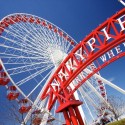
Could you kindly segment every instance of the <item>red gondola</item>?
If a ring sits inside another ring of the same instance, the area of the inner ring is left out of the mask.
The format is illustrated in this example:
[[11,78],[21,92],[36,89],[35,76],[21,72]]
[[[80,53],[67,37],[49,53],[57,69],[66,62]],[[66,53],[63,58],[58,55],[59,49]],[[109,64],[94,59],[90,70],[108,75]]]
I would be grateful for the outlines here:
[[54,32],[57,33],[58,31],[58,29],[56,28],[54,28]]
[[11,86],[9,87],[8,88],[7,95],[7,99],[10,100],[15,100],[17,97],[18,99],[19,93],[16,88],[15,86]]
[[33,118],[32,124],[35,125],[40,125],[40,124],[42,120],[42,116],[41,118],[42,115],[41,110],[37,110],[32,113],[34,115]]
[[41,118],[39,117],[35,117],[32,122],[33,124],[34,125],[40,125],[41,122]]
[[101,94],[104,98],[106,95],[105,93],[101,93]]
[[98,80],[98,83],[101,85],[104,83],[100,80]]
[[104,86],[100,86],[100,90],[104,90]]
[[32,17],[30,17],[29,20],[30,23],[34,23],[35,19]]
[[61,30],[59,33],[60,36],[63,36],[63,32]]
[[45,21],[43,21],[41,22],[42,26],[46,26],[47,25]]
[[41,22],[41,21],[38,17],[36,20],[36,24],[40,24]]
[[31,104],[27,99],[23,99],[19,101],[19,111],[21,114],[26,113],[31,109]]
[[0,85],[4,86],[8,84],[10,81],[10,80],[7,76],[5,72],[0,72]]

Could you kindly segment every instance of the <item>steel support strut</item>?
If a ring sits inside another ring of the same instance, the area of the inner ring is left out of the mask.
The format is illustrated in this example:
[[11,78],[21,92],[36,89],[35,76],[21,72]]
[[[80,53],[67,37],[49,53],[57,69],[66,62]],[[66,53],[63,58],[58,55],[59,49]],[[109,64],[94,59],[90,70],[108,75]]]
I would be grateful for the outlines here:
[[66,125],[84,125],[84,123],[81,116],[77,106],[75,107],[70,106],[68,109],[63,111],[64,116],[66,121]]
[[59,108],[55,111],[58,113],[59,112],[63,112],[66,122],[66,125],[84,125],[84,123],[79,111],[78,106],[82,104],[83,103],[78,100],[71,100],[69,101],[68,101],[64,103],[60,104]]
[[77,119],[76,115],[72,106],[71,106],[68,108],[69,112],[72,122],[73,125],[78,125]]
[[70,120],[67,110],[63,110],[64,118],[65,116],[66,125],[70,125],[71,120]]

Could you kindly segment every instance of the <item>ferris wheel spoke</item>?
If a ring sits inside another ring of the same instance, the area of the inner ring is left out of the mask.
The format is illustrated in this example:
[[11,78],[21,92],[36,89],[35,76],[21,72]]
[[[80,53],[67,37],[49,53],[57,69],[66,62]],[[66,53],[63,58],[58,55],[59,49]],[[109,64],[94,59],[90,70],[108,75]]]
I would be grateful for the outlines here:
[[[28,55],[28,51],[26,54],[24,51],[20,52],[20,51],[17,53],[11,54],[11,52],[9,53],[8,54],[6,50],[5,52],[1,52],[0,55],[1,58],[12,58],[10,57],[15,58],[19,56],[24,58],[28,58],[26,56]],[[32,57],[30,58],[33,58],[36,59],[34,58],[45,59],[41,56],[40,56],[33,54],[32,55],[30,54]],[[23,54],[21,53],[25,53],[25,55]],[[19,49],[14,49],[17,50]],[[10,48],[11,48],[11,47],[10,46]],[[20,54],[22,55],[19,55]]]
[[89,106],[84,98],[83,99],[87,108],[92,119],[94,122],[94,117],[90,108],[89,107]]
[[53,41],[53,36],[50,37],[50,34],[47,32],[49,31],[46,27],[42,27],[40,31],[41,35],[42,33],[44,37],[47,38],[48,42],[49,43]]
[[[22,44],[21,46],[24,45],[24,47],[26,48],[26,46],[30,47],[30,48],[32,47],[32,49],[38,51],[39,49],[38,48],[39,48],[39,44],[36,44],[36,40],[31,38],[30,36],[28,36],[29,35],[24,32],[24,35],[22,35],[20,36],[20,34],[18,34],[18,32],[15,32],[16,31],[14,27],[13,32],[10,31],[8,31],[10,33],[10,35],[12,35],[13,37],[16,37],[17,40],[22,41],[21,45]],[[19,42],[19,45],[20,45],[20,42]],[[25,42],[25,44],[23,44]],[[36,47],[37,47],[37,50]],[[11,28],[12,29],[12,28]],[[14,33],[13,32],[14,32]],[[25,37],[24,37],[25,36]],[[31,40],[31,41],[30,40]],[[31,42],[32,41],[32,42]],[[37,46],[38,46],[38,47]]]
[[[7,58],[3,58],[6,59],[6,61],[5,64],[24,64],[25,63],[25,64],[37,63],[37,62],[41,62],[42,61],[42,59],[33,59],[33,58],[30,59],[30,58],[22,58],[22,57],[18,57],[18,58],[10,58],[7,60]],[[41,63],[44,64],[48,63],[49,64],[49,61],[46,61],[46,60]],[[32,59],[32,60],[31,60]]]
[[[23,22],[19,23],[17,23],[13,20],[11,18],[11,21],[13,21],[15,25],[16,28],[19,29],[23,29],[23,31],[26,31],[24,32],[28,34],[33,35],[31,34],[30,33],[27,28],[23,25],[22,26]],[[23,17],[22,14],[21,16]]]
[[[60,42],[58,38],[58,34],[54,32],[52,34],[53,34],[53,38],[55,39],[53,41],[54,41],[56,46],[62,47],[60,46]],[[63,50],[65,50],[63,49]],[[63,46],[64,47],[64,46]],[[64,52],[65,52],[65,51]]]
[[[87,101],[91,101],[90,102],[93,106],[97,108],[96,102],[94,102],[94,100],[86,93],[82,87],[80,87],[80,90],[79,90],[81,94],[82,98],[82,99],[87,98],[89,100]],[[84,95],[84,96],[83,97],[83,95]]]
[[[53,35],[53,33],[52,35],[50,30],[46,30],[46,34],[49,34],[49,38],[47,39],[51,40],[51,35],[52,37],[52,42],[51,43],[56,46],[57,45],[59,47],[61,47],[61,43],[58,38],[57,40],[58,37],[57,36],[55,40],[55,37]],[[44,27],[44,29],[45,29],[45,28]],[[63,40],[63,42],[64,42],[64,41]]]
[[[49,42],[51,41],[49,41],[47,36],[45,36],[45,31],[41,32],[40,31],[42,30],[40,30],[42,27],[38,29],[37,29],[35,24],[33,25],[32,23],[31,25],[28,23],[23,25],[26,25],[24,26],[30,27],[30,32],[31,30],[32,34],[36,36],[38,44],[39,43],[41,43],[41,41],[45,44],[43,45],[47,47]],[[41,40],[41,35],[43,38]],[[44,41],[45,39],[45,43]],[[52,41],[52,38],[51,39]],[[41,44],[41,46],[42,46],[42,45]]]
[[[58,41],[59,40],[55,39],[54,35],[55,33],[51,30],[46,30],[47,34],[49,34],[49,37],[50,41],[52,36],[52,43],[56,45],[57,45]],[[63,40],[63,42],[64,42],[64,41]]]
[[[22,57],[25,58],[27,55],[34,56],[30,58],[44,58],[42,56],[39,55],[37,55],[38,53],[35,54],[35,53],[32,52],[32,51],[28,51],[24,49],[18,49],[18,48],[14,48],[14,47],[6,46],[6,45],[0,45],[1,47],[5,47],[3,49],[5,48],[6,49],[5,51],[0,53],[0,55],[3,55],[4,57],[3,58],[5,57],[5,58],[10,58],[6,56],[11,56],[13,58],[19,56],[19,54],[21,54],[21,56],[20,57]],[[13,53],[13,54],[11,54],[12,51],[15,51],[19,53]],[[11,49],[10,54],[9,51],[7,51],[7,49]],[[3,50],[2,50],[3,51]],[[30,53],[31,52],[31,53]],[[5,56],[4,55],[5,55]]]
[[[31,58],[35,58],[33,59],[38,58],[45,60],[44,59],[41,55],[39,58],[39,56],[35,54],[35,51],[34,53],[30,53],[31,52],[24,50],[26,49],[20,49],[8,46],[4,45],[1,45],[1,46],[12,50],[9,52],[12,53],[13,49],[15,53],[16,50],[16,53],[11,54],[7,54],[6,51],[7,53],[7,49],[5,52],[1,52],[1,55],[8,55],[11,59],[10,55],[11,56],[15,56],[11,58],[13,58],[16,56],[16,57],[21,54],[21,57],[24,58],[28,58],[28,57],[24,57],[25,55],[21,53],[26,53],[26,56],[29,54],[31,55],[31,54],[36,57],[30,57]],[[5,58],[7,58],[6,56]],[[18,54],[18,55],[17,56],[17,54]],[[3,58],[4,58],[4,57],[3,56]]]
[[[40,37],[36,33],[34,34],[34,32],[33,32],[34,30],[33,29],[34,29],[34,27],[32,29],[30,28],[32,25],[31,25],[26,29],[26,27],[27,25],[26,25],[27,23],[25,24],[24,23],[20,24],[21,25],[21,27],[25,27],[24,29],[25,29],[26,32],[28,37],[29,36],[28,38],[30,39],[33,38],[32,41],[35,41],[35,42],[41,41]],[[43,38],[47,38],[44,35]],[[29,30],[26,30],[29,29]],[[37,40],[36,39],[37,38]],[[19,24],[18,25],[19,25]],[[30,37],[31,36],[31,37]],[[36,40],[36,41],[35,40]],[[47,47],[47,46],[46,47]]]
[[[88,91],[88,87],[83,86],[83,87],[87,93],[88,94],[86,95],[83,96],[85,99],[87,95],[90,96],[92,93],[93,95],[93,90],[90,89],[90,87]],[[93,87],[97,90],[98,90],[98,87]]]
[[[79,91],[82,92],[84,94],[82,95],[84,98],[86,97],[90,100],[90,102],[92,102],[95,105],[96,102],[95,101],[98,101],[98,100],[94,100],[95,98],[94,96],[95,95],[95,92],[93,93],[93,87],[97,91],[97,93],[99,92],[98,89],[97,85],[96,86],[93,84],[93,81],[89,81],[88,79],[87,83],[84,83],[85,84],[80,87]],[[80,74],[79,77],[81,79],[85,78],[86,75],[86,72],[83,72],[82,75]],[[76,79],[76,82],[75,83],[77,83],[78,81],[80,81],[79,79]],[[91,95],[93,95],[92,98]],[[89,85],[87,83],[89,83]],[[86,95],[85,93],[87,93]],[[85,74],[83,75],[83,74]],[[96,80],[96,79],[95,79]],[[75,85],[74,85],[75,86]],[[91,87],[90,87],[91,86]],[[95,86],[95,87],[94,86]],[[83,95],[84,95],[84,96]],[[97,98],[97,97],[96,97]],[[93,101],[92,100],[93,100]],[[95,102],[95,103],[94,103]]]
[[[84,92],[83,91],[81,92],[80,90],[81,96],[80,96],[81,98],[82,96],[81,101],[82,99],[85,104],[85,106],[88,111],[88,112],[90,115],[92,119],[92,122],[95,118],[93,117],[96,115],[92,115],[96,113],[97,115],[97,110],[100,111],[101,111],[101,109],[100,105],[96,105],[101,103],[102,102],[97,102],[93,97],[92,99],[89,95],[88,97],[88,93],[86,97],[88,98],[83,97],[84,94],[83,95]],[[88,118],[86,116],[85,120],[88,124],[90,120],[91,119],[86,119]],[[79,90],[81,88],[80,86]],[[91,106],[91,110],[90,108]],[[87,93],[85,93],[85,94],[86,94]]]
[[[89,79],[89,82],[91,84],[91,86],[94,86],[95,89],[96,89],[97,91],[100,92],[99,83],[98,83],[98,79],[96,77],[93,77]],[[85,84],[83,86],[86,87],[87,90],[88,92],[87,92],[90,95],[94,91],[88,85]],[[79,75],[81,77],[80,79],[84,79],[88,75],[88,72],[86,72],[86,70],[85,71],[83,71],[83,73]],[[103,85],[104,86],[104,84]],[[88,70],[88,69],[87,69]],[[80,81],[80,80],[79,80]],[[77,82],[78,83],[78,82]],[[105,89],[104,90],[105,90]],[[106,93],[106,92],[105,93]]]
[[[81,91],[84,93],[87,93],[84,97],[82,94],[82,97],[86,98],[90,103],[90,105],[97,109],[99,108],[97,104],[98,101],[98,105],[102,100],[101,101],[99,97],[98,99],[98,97],[95,93],[89,94],[87,92],[83,91],[85,92]],[[95,99],[95,97],[96,97],[96,98]]]
[[[48,64],[45,65],[41,65],[42,64],[42,62],[39,62],[39,63],[31,63],[30,65],[23,65],[23,66],[18,66],[13,68],[8,68],[7,71],[20,70],[20,69],[23,70],[23,69],[30,69],[30,66],[32,68],[38,65],[38,66],[40,65],[42,69],[42,67],[46,67]],[[50,65],[50,64],[49,65]]]
[[[22,56],[16,56],[10,57],[4,56],[0,56],[1,58],[10,59],[10,58],[13,59],[21,59],[19,58],[25,59],[29,59],[28,57],[24,56],[20,55]],[[42,60],[42,58],[40,57],[30,57],[30,59],[34,60]],[[8,56],[12,56],[12,54],[7,54]],[[1,54],[6,54],[4,53],[3,53]]]
[[[29,71],[36,70],[42,68],[47,70],[46,66],[42,67],[44,66],[38,66],[34,65],[34,66],[31,67],[31,66],[28,68],[25,67],[25,70],[23,66],[23,69],[19,69],[17,68],[11,73],[10,74],[10,75],[14,75],[18,74]],[[48,65],[51,66],[53,65]]]
[[[65,46],[63,41],[63,43],[61,43],[61,46],[64,46],[64,51],[67,52],[68,52],[67,49],[68,51],[68,46],[67,45],[69,44],[71,46],[69,42],[65,41]],[[60,42],[65,40],[63,39],[65,38],[60,38],[59,36],[59,39]]]
[[[42,27],[41,31],[40,29],[41,32],[45,30],[45,34],[50,41],[52,38],[52,42],[51,43],[56,45],[60,44],[58,38],[58,34],[54,32],[52,31],[54,30],[47,30],[47,28],[46,27]],[[41,27],[40,25],[39,27]],[[64,42],[63,40],[62,42]],[[49,34],[49,35],[48,36],[48,34]]]
[[[21,60],[21,62],[15,62],[15,60],[10,60],[13,62],[4,62],[5,65],[9,64],[14,65],[14,64],[17,65],[24,65],[24,61],[26,65],[30,65],[31,64],[31,61],[24,59],[26,60]],[[41,62],[42,61],[36,60],[35,59],[33,63],[32,61],[32,64],[35,63]],[[44,62],[43,61],[42,64],[46,64],[46,63],[50,64],[50,62],[48,61]],[[19,59],[18,61],[20,61]]]
[[8,28],[10,29],[7,29],[6,33],[7,32],[14,36],[14,34],[19,35],[17,36],[21,36],[17,39],[25,37],[26,33],[23,29],[24,28],[20,28],[16,26],[16,24],[13,25]]
[[[6,62],[4,63],[14,63],[15,61],[15,64],[19,62],[19,60],[21,65],[21,61],[23,65],[23,62],[29,63],[27,62],[31,63],[32,62],[33,63],[34,61],[34,63],[44,61],[41,63],[42,64],[46,63],[50,64],[50,62],[46,60],[43,61],[43,59],[44,58],[32,57],[28,58],[28,57],[19,56],[11,57],[0,56],[2,59],[6,59]],[[6,54],[9,56],[9,55],[12,56],[11,54]],[[31,60],[32,60],[32,61],[31,62]]]
[[[52,42],[53,38],[54,37],[50,38],[47,36],[50,34],[46,34],[46,32],[45,28],[44,28],[40,26],[39,25],[39,30],[36,30],[39,35],[40,41],[42,40],[43,39],[46,40],[42,42],[47,46],[48,46],[49,43]],[[41,40],[41,37],[42,35],[42,39]],[[39,31],[39,32],[38,33],[38,31]]]
[[27,98],[38,88],[41,84],[51,73],[51,71],[40,81],[34,88],[27,96]]
[[89,81],[87,81],[87,85],[93,90],[94,93],[95,91],[95,94],[98,98],[99,99],[103,102],[108,106],[110,105],[107,103],[107,102],[96,89],[91,85]]
[[[91,92],[93,92],[86,84],[85,82],[84,85],[83,85],[77,90],[82,94],[80,95],[84,98],[87,98],[92,104],[93,105],[96,107],[96,102],[95,101],[97,100],[93,100],[93,99],[90,95],[92,94],[90,93],[94,94]],[[78,79],[79,82],[79,80],[78,78],[76,81],[76,83]],[[74,83],[75,83],[75,82],[74,81]],[[75,84],[74,85],[75,87]]]
[[[47,28],[43,27],[43,30],[45,30],[45,35],[50,37],[46,37],[50,40],[48,41],[51,41],[52,44],[56,45],[61,46],[61,43],[58,38],[57,40],[58,37],[57,36],[58,36],[57,33],[53,32],[52,34],[52,30],[47,30]],[[64,43],[64,42],[65,41],[61,42]],[[41,29],[40,31],[42,31]],[[56,33],[56,37],[55,36]],[[49,34],[49,35],[48,36],[48,34]],[[54,34],[54,35],[53,36],[53,34]],[[58,44],[59,44],[60,45],[58,45]]]
[[48,69],[52,67],[53,66],[49,66],[47,67],[46,67],[43,69],[34,73],[35,74],[32,74],[18,82],[16,84],[19,86],[25,83],[31,79],[32,79],[38,75],[42,73]]
[[[21,46],[21,48],[26,48],[26,50],[22,49],[25,51],[23,52],[27,52],[27,47],[29,47],[24,45],[24,47],[22,43],[21,45],[19,41],[19,43],[16,41],[12,39],[6,38],[8,37],[0,36],[3,38],[11,42],[12,43],[14,43],[18,45],[19,46]],[[33,53],[34,54],[38,54],[39,54],[39,53],[35,51],[35,53],[34,53],[33,52],[33,50],[31,50],[30,49],[29,54],[31,53],[32,54]],[[8,46],[3,44],[3,46],[1,43],[1,46],[9,48]],[[10,46],[10,48],[11,48],[11,47]],[[18,48],[17,47],[17,49],[18,49]],[[37,51],[38,51],[38,50],[37,49]]]
[[[44,66],[43,66],[39,64],[38,67],[35,63],[34,65],[26,66],[24,67],[23,65],[23,68],[17,67],[19,68],[14,68],[13,71],[10,69],[6,70],[9,71],[13,72],[9,74],[12,75],[10,76],[14,75],[25,72],[33,70],[41,69],[39,68],[48,69],[46,68],[47,66],[48,65]],[[48,66],[52,66],[54,65],[50,65]]]

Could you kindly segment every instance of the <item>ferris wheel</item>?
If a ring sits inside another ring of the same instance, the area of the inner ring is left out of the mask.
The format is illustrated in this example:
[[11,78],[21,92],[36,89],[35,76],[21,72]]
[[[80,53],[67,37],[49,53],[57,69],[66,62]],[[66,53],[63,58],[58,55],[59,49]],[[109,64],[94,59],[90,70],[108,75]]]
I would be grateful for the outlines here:
[[[1,70],[1,77],[8,80],[6,83],[1,83],[7,86],[8,92],[8,99],[13,100],[18,99],[21,105],[28,103],[28,108],[24,110],[20,109],[20,113],[26,113],[31,109],[31,105],[33,105],[32,112],[39,110],[44,107],[47,103],[47,99],[44,101],[41,100],[40,97],[45,85],[61,63],[66,57],[74,47],[77,42],[71,37],[66,33],[58,27],[44,19],[38,17],[33,15],[26,14],[20,13],[16,13],[18,14],[13,14],[6,17],[1,21],[1,25],[0,29],[1,35],[1,41],[0,46]],[[86,104],[86,106],[89,111],[91,116],[93,116],[86,101],[91,101],[90,105],[95,105],[95,101],[100,101],[96,99],[101,97],[104,102],[106,98],[106,91],[103,82],[94,76],[83,86],[80,89],[76,94],[77,98],[82,99]],[[56,102],[51,111],[54,118],[59,120],[62,116],[56,116],[55,111],[58,105]],[[87,72],[88,71],[84,71],[79,75],[77,80],[73,81],[72,86],[80,79],[86,76]],[[95,64],[91,64],[87,69],[89,72],[95,68]],[[9,79],[12,85],[10,86],[8,85]],[[96,94],[94,94],[95,92],[96,90]],[[100,77],[99,73],[98,74]]]
[[[107,96],[104,82],[105,84],[110,82],[102,77],[99,72],[98,72],[91,77],[75,91],[71,94],[71,100],[76,99],[78,102],[71,102],[66,104],[69,108],[69,121],[67,120],[67,116],[66,112],[61,109],[57,110],[60,105],[59,96],[65,100],[64,92],[60,91],[59,94],[55,91],[62,87],[55,81],[52,85],[50,90],[49,86],[47,89],[48,84],[55,72],[57,72],[61,65],[67,65],[67,68],[72,68],[72,72],[74,70],[71,64],[72,60],[68,60],[66,64],[64,63],[71,51],[76,47],[78,43],[69,35],[61,29],[55,25],[48,21],[39,17],[33,15],[22,13],[16,13],[7,16],[1,20],[0,25],[0,85],[7,87],[7,98],[10,100],[17,100],[19,103],[19,111],[21,114],[25,114],[25,122],[26,124],[33,114],[32,125],[42,124],[40,125],[49,124],[71,124],[68,122],[72,120],[74,125],[78,120],[80,125],[84,124],[89,125],[89,120],[88,122],[87,116],[91,116],[92,120],[94,120],[96,116],[92,115],[98,110],[105,112],[105,110],[109,105],[107,102]],[[89,74],[95,70],[97,66],[93,62],[89,66],[80,72],[74,80],[72,80],[69,86],[65,92],[70,94],[71,90],[74,90],[76,85],[80,80],[85,78]],[[78,117],[76,121],[72,116],[74,111]],[[41,97],[46,90],[46,92],[50,91],[46,97]],[[107,107],[103,107],[99,104],[104,103],[108,106]],[[79,58],[80,50],[76,55],[77,58]],[[76,108],[74,109],[70,108],[71,104]],[[55,90],[54,96],[51,89]],[[54,101],[51,100],[54,98]],[[64,79],[63,77],[60,78]]]

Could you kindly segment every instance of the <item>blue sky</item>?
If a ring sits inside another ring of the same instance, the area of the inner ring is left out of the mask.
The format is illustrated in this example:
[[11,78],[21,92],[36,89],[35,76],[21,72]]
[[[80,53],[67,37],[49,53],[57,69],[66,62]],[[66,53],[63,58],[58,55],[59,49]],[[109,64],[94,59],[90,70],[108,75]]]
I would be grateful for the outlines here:
[[[1,19],[5,16],[14,13],[27,13],[35,15],[44,18],[49,21],[56,25],[65,31],[70,35],[78,42],[80,41],[94,29],[108,18],[123,8],[123,4],[122,6],[118,1],[119,0],[10,0],[4,1],[6,0],[0,0],[0,19]],[[125,58],[122,59],[112,64],[106,68],[101,71],[102,76],[112,81],[124,89],[125,89],[124,84],[125,83],[124,72],[125,67],[124,64]],[[113,94],[114,90],[111,90],[113,91],[109,94]],[[1,87],[0,90],[2,90]]]
[[33,14],[41,17],[46,19],[55,24],[61,28],[74,38],[76,41],[80,41],[81,40],[94,29],[101,23],[107,19],[109,17],[124,7],[117,1],[119,0],[36,0],[19,0],[21,1],[13,0],[5,1],[1,0],[0,7],[1,12],[0,13],[0,18],[2,18],[7,15],[12,13],[16,13],[20,12]]

